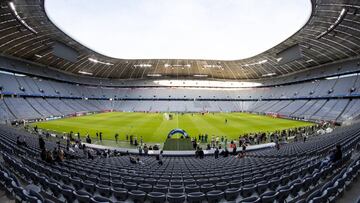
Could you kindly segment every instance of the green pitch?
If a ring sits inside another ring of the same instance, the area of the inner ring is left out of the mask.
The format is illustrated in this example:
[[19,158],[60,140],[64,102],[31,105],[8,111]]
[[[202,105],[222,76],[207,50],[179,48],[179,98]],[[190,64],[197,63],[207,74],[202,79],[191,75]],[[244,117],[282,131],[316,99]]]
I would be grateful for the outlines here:
[[[245,113],[211,113],[203,115],[194,113],[182,114],[173,114],[173,120],[166,120],[163,113],[137,113],[111,112],[79,117],[75,117],[31,124],[35,126],[36,124],[39,128],[47,130],[54,131],[61,133],[73,131],[75,133],[80,132],[83,137],[88,132],[92,137],[96,137],[96,132],[103,131],[103,139],[114,140],[115,133],[119,133],[119,140],[125,140],[125,134],[137,136],[139,141],[142,135],[144,142],[153,143],[163,143],[166,139],[168,134],[172,129],[179,128],[184,129],[191,137],[197,137],[200,133],[205,134],[219,136],[227,136],[228,139],[238,139],[239,135],[247,133],[256,132],[273,131],[303,126],[308,126],[313,125],[313,123],[284,119],[275,118],[267,116],[257,115]],[[225,125],[225,119],[229,120]]]

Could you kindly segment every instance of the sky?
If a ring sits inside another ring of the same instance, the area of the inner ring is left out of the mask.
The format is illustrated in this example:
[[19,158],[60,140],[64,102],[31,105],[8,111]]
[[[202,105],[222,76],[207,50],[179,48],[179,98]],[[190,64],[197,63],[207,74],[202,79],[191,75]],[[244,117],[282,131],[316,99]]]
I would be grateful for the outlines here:
[[311,12],[311,5],[310,0],[100,0],[45,0],[46,15],[64,32],[79,42],[97,52],[110,57],[125,59],[198,59],[235,60],[251,57],[267,50],[280,43],[298,31],[309,19]]

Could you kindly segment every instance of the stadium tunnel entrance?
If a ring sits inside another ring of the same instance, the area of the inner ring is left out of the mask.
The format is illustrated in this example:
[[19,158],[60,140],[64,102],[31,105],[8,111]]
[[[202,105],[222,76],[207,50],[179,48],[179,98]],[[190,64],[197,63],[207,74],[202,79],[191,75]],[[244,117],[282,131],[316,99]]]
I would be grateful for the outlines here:
[[176,134],[180,134],[185,138],[189,138],[189,136],[186,132],[185,130],[179,129],[174,129],[170,131],[167,137],[168,139],[171,138],[172,138],[172,136]]

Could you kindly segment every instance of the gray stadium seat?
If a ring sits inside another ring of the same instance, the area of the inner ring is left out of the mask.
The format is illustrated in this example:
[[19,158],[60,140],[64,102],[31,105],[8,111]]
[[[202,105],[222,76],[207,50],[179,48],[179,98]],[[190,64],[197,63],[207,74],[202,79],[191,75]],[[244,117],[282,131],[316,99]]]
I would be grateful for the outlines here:
[[94,196],[96,197],[92,197],[90,201],[92,203],[111,203],[113,202],[109,199],[104,197],[98,196]]
[[136,203],[142,203],[144,202],[146,197],[146,193],[142,191],[138,190],[133,190],[128,192],[129,196],[130,200],[131,199]]
[[167,199],[169,203],[181,203],[185,202],[186,198],[186,195],[183,193],[168,193],[167,195]]
[[158,192],[150,192],[149,194],[148,192],[147,198],[150,202],[155,203],[164,203],[166,200],[166,195],[164,193]]
[[83,191],[74,191],[73,193],[76,200],[80,203],[89,203],[90,201],[90,199],[92,195],[90,193]]
[[213,190],[206,193],[206,195],[207,199],[209,203],[215,203],[220,202],[220,199],[221,201],[224,197],[224,192],[219,190]]
[[234,201],[239,195],[241,191],[241,189],[239,188],[229,188],[225,190],[225,199],[228,201]]
[[200,192],[191,192],[193,193],[189,193],[187,196],[187,201],[190,203],[200,203],[206,199],[206,197],[204,193]]

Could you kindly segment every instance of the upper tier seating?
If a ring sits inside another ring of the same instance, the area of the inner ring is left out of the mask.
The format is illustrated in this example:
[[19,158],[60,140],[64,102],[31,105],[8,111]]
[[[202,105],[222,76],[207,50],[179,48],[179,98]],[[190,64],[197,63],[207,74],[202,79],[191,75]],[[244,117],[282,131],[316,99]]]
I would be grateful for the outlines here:
[[[218,89],[208,90],[210,89],[178,88],[114,88],[82,86],[73,84],[23,76],[17,76],[4,74],[0,73],[0,85],[4,94],[8,94],[44,96],[95,98],[110,98],[155,99],[161,98],[162,99],[264,99],[295,98],[303,98],[345,96],[358,95],[360,87],[360,76],[356,75],[350,77],[319,80],[315,81],[289,85],[275,87],[259,88],[251,88],[228,90]],[[351,88],[356,88],[352,93]]]

